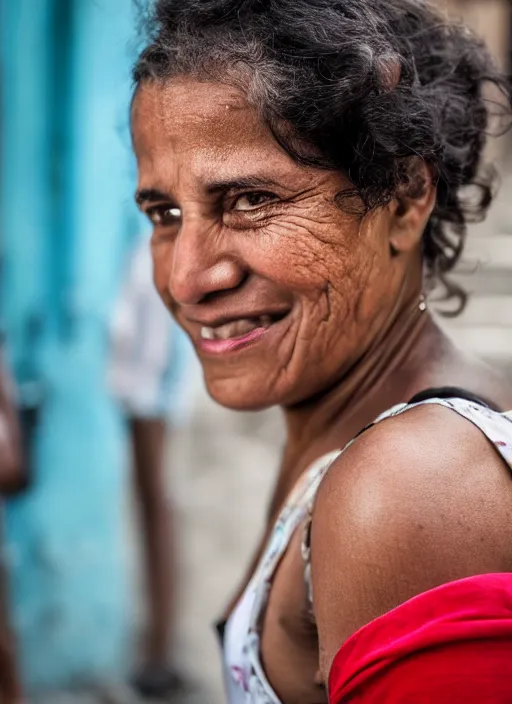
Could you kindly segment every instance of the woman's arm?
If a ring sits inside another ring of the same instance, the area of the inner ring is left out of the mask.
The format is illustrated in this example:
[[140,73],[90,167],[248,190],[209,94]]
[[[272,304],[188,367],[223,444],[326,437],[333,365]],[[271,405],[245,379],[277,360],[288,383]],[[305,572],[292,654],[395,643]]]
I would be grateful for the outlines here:
[[312,521],[311,551],[314,606],[320,641],[320,665],[327,683],[333,660],[343,643],[359,629],[413,597],[443,584],[477,574],[506,571],[512,567],[512,520],[512,485],[510,471],[496,451],[477,428],[448,409],[431,406],[414,409],[376,425],[353,444],[330,470],[319,491]]

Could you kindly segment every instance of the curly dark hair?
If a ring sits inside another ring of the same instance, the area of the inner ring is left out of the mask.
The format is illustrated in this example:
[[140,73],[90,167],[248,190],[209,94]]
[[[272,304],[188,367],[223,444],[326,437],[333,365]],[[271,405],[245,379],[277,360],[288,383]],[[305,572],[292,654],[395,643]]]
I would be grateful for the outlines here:
[[447,297],[457,296],[463,308],[464,292],[444,277],[459,261],[469,223],[483,219],[493,199],[494,170],[482,166],[482,155],[491,122],[492,105],[503,118],[510,113],[509,80],[499,72],[483,43],[463,26],[448,23],[424,0],[156,0],[146,9],[150,41],[140,56],[134,70],[135,83],[165,79],[180,74],[241,86],[280,144],[298,161],[346,173],[355,189],[340,196],[343,203],[356,193],[365,210],[380,207],[405,189],[418,190],[417,163],[426,162],[437,183],[437,203],[423,236],[424,259],[429,278],[445,282]]

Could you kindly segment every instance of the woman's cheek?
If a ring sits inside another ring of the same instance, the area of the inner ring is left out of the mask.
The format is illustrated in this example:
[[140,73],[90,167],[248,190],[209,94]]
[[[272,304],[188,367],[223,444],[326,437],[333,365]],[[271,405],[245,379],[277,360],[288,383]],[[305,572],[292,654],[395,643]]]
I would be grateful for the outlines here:
[[[295,223],[291,217],[289,220],[274,222],[263,231],[259,231],[256,236],[256,247],[251,246],[252,251],[247,255],[253,257],[255,264],[254,268],[263,276],[290,287],[300,289],[323,288],[330,277],[330,266],[336,257],[332,246],[323,242],[321,238],[314,230],[313,224]],[[339,272],[339,261],[332,266]]]

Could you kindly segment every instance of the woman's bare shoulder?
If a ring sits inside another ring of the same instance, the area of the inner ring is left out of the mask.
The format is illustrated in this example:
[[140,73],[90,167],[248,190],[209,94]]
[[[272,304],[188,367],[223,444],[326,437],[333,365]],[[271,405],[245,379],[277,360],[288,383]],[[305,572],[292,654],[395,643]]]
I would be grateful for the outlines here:
[[452,410],[436,405],[424,405],[383,421],[360,436],[332,466],[319,490],[313,514],[311,544],[312,573],[315,613],[318,625],[323,669],[327,671],[335,654],[344,640],[360,627],[417,594],[444,583],[474,574],[512,570],[512,473],[497,450],[479,428]]

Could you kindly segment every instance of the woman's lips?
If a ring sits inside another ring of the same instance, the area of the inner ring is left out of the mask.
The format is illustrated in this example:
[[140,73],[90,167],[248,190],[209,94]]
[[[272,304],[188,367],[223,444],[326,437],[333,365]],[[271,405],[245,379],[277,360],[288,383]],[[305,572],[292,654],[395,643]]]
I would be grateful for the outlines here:
[[218,326],[202,326],[198,343],[199,348],[206,353],[215,354],[222,354],[233,351],[247,346],[257,341],[274,325],[281,320],[283,316],[277,318],[273,318],[269,315],[262,315],[257,317],[236,319]]
[[202,336],[199,343],[199,345],[202,351],[212,354],[221,354],[230,352],[249,345],[262,337],[267,332],[268,328],[262,327],[258,327],[249,332],[240,336],[224,339],[220,338],[216,339],[206,339]]
[[202,326],[201,331],[201,338],[209,340],[226,340],[244,336],[250,333],[257,328],[269,328],[273,321],[270,315],[263,315],[255,317],[241,318],[222,324],[214,326]]

